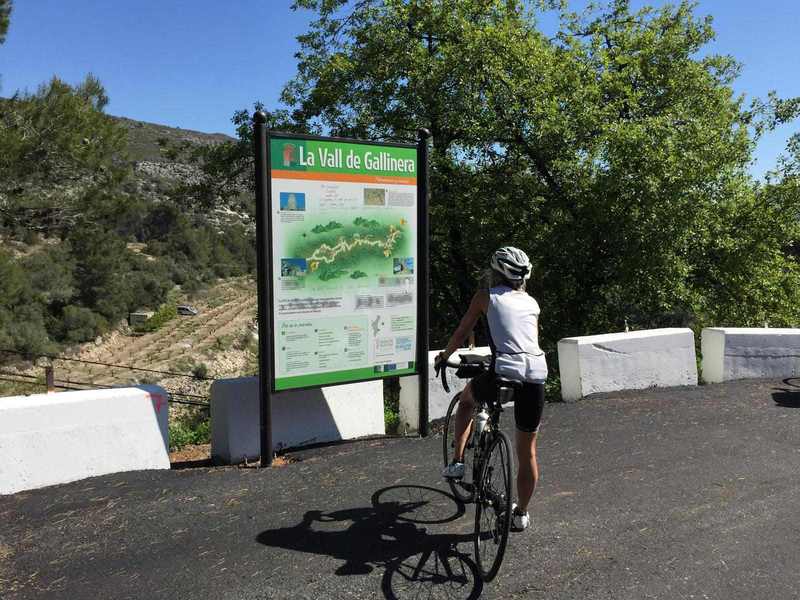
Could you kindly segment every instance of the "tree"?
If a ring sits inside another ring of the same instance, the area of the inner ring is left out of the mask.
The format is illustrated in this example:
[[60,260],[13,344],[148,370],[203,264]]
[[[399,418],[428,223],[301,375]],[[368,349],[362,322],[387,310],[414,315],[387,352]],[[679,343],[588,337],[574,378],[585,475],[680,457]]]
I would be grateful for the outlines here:
[[[798,115],[797,101],[775,99],[746,108],[730,89],[740,67],[732,58],[699,53],[714,36],[710,18],[698,18],[692,2],[633,11],[628,0],[616,0],[580,15],[566,12],[558,1],[529,3],[515,0],[297,0],[296,7],[316,11],[317,19],[300,39],[298,73],[282,94],[297,127],[346,136],[411,142],[419,125],[432,130],[432,289],[434,342],[440,345],[467,303],[490,251],[506,242],[525,248],[534,257],[533,291],[545,307],[544,340],[550,347],[559,337],[621,329],[626,320],[635,326],[700,325],[728,320],[744,326],[764,317],[775,323],[791,322],[800,315],[793,291],[799,282],[795,257],[784,251],[798,232],[789,224],[769,231],[769,215],[797,215],[798,197],[759,189],[747,172],[756,138],[766,129]],[[555,39],[546,37],[536,26],[537,13],[561,8],[561,27]]]
[[78,215],[84,212],[84,195],[98,189],[109,190],[119,183],[127,168],[123,160],[126,146],[124,130],[101,111],[109,99],[100,83],[91,73],[78,86],[70,86],[56,77],[33,93],[17,93],[9,100],[0,100],[0,200],[0,215],[5,225],[13,228],[21,226],[46,233],[64,230],[74,225]]
[[49,341],[43,312],[40,305],[33,301],[30,283],[21,264],[0,248],[0,348],[8,348],[33,354],[48,350]]
[[18,93],[0,105],[0,137],[4,151],[0,158],[0,172],[5,182],[12,182],[18,187],[34,182],[56,185],[91,177],[100,179],[105,184],[119,173],[115,169],[125,149],[125,131],[101,111],[109,100],[99,80],[90,74],[79,85],[72,86],[55,77],[48,84],[40,86],[36,93]]
[[12,0],[0,0],[0,44],[4,43],[10,20],[10,16],[13,5]]
[[78,299],[83,306],[96,311],[110,323],[115,323],[126,316],[127,312],[135,308],[133,304],[133,284],[130,263],[130,256],[124,241],[111,232],[92,224],[84,224],[70,231],[68,239],[75,262],[75,279]]

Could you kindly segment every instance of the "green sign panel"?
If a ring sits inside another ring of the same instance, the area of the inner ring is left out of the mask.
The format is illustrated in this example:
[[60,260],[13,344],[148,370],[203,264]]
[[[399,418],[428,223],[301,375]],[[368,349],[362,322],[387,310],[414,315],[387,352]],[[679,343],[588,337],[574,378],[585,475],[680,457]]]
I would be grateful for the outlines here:
[[416,373],[418,288],[417,223],[417,153],[414,147],[387,146],[321,139],[271,137],[269,150],[271,211],[273,359],[274,390],[311,387]]

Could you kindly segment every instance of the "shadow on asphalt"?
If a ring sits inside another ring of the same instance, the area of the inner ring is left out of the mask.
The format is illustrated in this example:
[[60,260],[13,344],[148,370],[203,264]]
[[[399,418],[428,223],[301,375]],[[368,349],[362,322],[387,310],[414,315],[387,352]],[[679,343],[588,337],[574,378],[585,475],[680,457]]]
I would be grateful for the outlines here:
[[772,388],[778,390],[772,394],[773,401],[781,407],[796,408],[800,408],[800,378],[794,377],[790,377],[783,380],[784,384],[795,389]]
[[795,391],[784,390],[772,393],[772,397],[776,404],[783,407],[796,408],[800,408],[800,391]]
[[472,536],[446,533],[428,533],[426,526],[445,524],[461,517],[465,511],[464,505],[444,491],[429,487],[408,485],[383,488],[373,494],[370,506],[328,512],[308,511],[298,525],[264,531],[257,536],[257,541],[267,546],[332,557],[345,562],[334,571],[339,576],[367,575],[376,569],[383,569],[382,590],[386,599],[399,600],[410,598],[444,598],[456,600],[472,600],[480,597],[483,587],[475,565],[470,556]]

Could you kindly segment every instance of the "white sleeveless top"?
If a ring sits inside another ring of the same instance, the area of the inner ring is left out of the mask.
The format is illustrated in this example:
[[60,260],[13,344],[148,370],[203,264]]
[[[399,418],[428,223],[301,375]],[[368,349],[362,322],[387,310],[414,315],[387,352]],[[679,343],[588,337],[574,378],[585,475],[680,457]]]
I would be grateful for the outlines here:
[[489,304],[487,312],[487,318],[495,353],[495,373],[510,379],[535,383],[544,383],[547,376],[546,360],[538,342],[538,321],[540,309],[536,300],[524,292],[513,290],[506,286],[497,286],[489,290]]

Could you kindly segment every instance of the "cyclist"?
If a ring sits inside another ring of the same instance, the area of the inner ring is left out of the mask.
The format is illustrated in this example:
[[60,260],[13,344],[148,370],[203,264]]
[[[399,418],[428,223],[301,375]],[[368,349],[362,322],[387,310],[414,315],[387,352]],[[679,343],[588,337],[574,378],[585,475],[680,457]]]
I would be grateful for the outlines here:
[[518,502],[513,505],[511,530],[522,531],[528,527],[530,520],[527,508],[538,480],[538,468],[536,456],[536,439],[544,405],[544,383],[547,376],[546,360],[538,342],[539,304],[524,290],[531,273],[531,262],[522,250],[509,246],[498,249],[491,258],[491,286],[476,292],[466,313],[443,351],[436,358],[436,365],[445,360],[461,346],[481,316],[486,315],[491,338],[492,360],[489,370],[471,380],[462,392],[456,414],[454,460],[441,474],[446,478],[458,479],[464,476],[463,453],[468,440],[476,398],[495,398],[497,393],[495,382],[496,375],[522,382],[522,387],[515,391],[514,408],[516,427],[515,442],[518,466],[517,479]]

